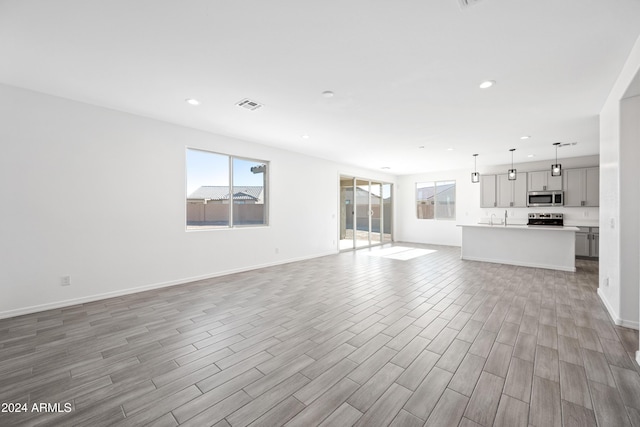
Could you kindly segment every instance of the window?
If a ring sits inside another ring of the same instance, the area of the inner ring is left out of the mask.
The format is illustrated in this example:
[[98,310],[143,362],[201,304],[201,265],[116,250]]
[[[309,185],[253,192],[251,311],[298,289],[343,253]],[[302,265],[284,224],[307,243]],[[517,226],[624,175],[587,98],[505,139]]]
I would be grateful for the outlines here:
[[416,183],[416,192],[417,214],[418,219],[456,219],[455,208],[455,181],[438,181],[436,182],[430,182]]
[[187,149],[186,158],[187,191],[186,206],[186,225],[188,230],[227,227],[258,225],[267,225],[267,180],[268,162],[260,160],[242,158],[216,153],[193,149]]

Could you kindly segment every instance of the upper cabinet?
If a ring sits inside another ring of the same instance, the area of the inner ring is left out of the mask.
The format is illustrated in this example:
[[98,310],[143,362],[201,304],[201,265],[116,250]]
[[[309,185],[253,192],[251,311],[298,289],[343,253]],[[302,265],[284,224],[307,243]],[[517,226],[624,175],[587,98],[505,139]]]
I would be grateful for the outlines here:
[[516,180],[509,180],[507,174],[497,175],[497,184],[496,188],[497,200],[496,207],[526,207],[527,173],[518,173]]
[[594,206],[599,206],[599,167],[589,167],[591,168],[567,169],[562,171],[562,175],[564,188],[564,206],[569,207]]
[[480,206],[483,208],[492,208],[497,206],[496,187],[496,175],[486,175],[482,174],[480,178],[481,195]]
[[527,172],[528,180],[527,178],[528,184],[527,191],[559,191],[563,189],[563,183],[562,176],[551,176],[550,170],[543,171]]
[[481,185],[481,199],[480,204],[482,208],[491,208],[496,207],[500,208],[511,207],[526,207],[527,179],[527,173],[518,173],[516,180],[508,180],[508,174],[492,175],[481,175],[480,183]]
[[599,207],[599,167],[589,167],[574,169],[563,169],[561,177],[552,177],[549,170],[519,173],[516,180],[509,181],[506,174],[481,175],[480,182],[481,199],[480,204],[481,208],[527,207],[527,192],[536,191],[557,191],[564,190],[564,207]]

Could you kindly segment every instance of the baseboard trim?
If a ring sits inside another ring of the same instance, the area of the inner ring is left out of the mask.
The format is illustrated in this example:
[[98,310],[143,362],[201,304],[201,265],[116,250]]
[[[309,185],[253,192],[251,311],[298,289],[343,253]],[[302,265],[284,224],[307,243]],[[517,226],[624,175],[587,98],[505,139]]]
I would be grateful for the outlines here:
[[547,265],[531,263],[523,262],[515,262],[506,260],[490,259],[483,258],[479,257],[473,257],[465,256],[461,255],[461,259],[465,260],[474,261],[494,263],[500,264],[521,266],[526,267],[546,269],[554,270],[572,272],[576,272],[575,268],[553,265]]
[[616,323],[616,325],[632,329],[639,330],[640,330],[640,322],[636,322],[624,320],[625,319],[620,319],[619,323]]
[[339,251],[332,251],[314,255],[292,258],[284,260],[256,265],[248,267],[226,270],[214,273],[152,284],[131,288],[65,300],[10,310],[0,312],[0,319],[4,319],[72,306],[141,292],[189,283],[202,280],[238,273],[301,261],[337,254]]
[[628,328],[638,330],[640,330],[640,322],[636,321],[632,321],[621,319],[616,311],[610,304],[604,295],[600,288],[598,288],[597,293],[600,299],[608,312],[614,323],[614,324]]

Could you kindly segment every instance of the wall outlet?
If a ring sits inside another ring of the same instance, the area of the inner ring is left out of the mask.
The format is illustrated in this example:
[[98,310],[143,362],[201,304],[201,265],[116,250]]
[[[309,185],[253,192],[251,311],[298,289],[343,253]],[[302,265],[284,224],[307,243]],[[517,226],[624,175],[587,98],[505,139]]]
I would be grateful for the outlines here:
[[583,215],[585,218],[589,217],[589,212],[587,211],[586,210],[583,214]]
[[279,248],[276,247],[275,250],[275,254],[279,254]]
[[70,286],[71,284],[71,280],[70,276],[62,276],[60,279],[60,285],[63,286]]
[[608,287],[609,285],[609,277],[606,277],[603,282],[604,287]]

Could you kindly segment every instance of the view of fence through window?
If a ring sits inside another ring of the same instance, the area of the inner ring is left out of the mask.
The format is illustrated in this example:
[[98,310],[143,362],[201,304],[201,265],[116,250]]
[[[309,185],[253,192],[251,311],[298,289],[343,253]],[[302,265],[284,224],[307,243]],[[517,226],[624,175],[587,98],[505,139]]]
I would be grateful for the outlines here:
[[456,186],[455,181],[438,181],[436,182],[428,182],[416,183],[416,192],[417,214],[417,219],[456,219],[455,206],[456,195],[455,188]]
[[260,160],[242,158],[195,149],[187,149],[186,164],[187,198],[186,202],[187,218],[187,229],[197,229],[255,225],[267,225],[268,221],[267,196],[267,176],[268,162]]

